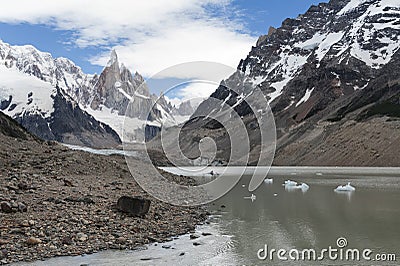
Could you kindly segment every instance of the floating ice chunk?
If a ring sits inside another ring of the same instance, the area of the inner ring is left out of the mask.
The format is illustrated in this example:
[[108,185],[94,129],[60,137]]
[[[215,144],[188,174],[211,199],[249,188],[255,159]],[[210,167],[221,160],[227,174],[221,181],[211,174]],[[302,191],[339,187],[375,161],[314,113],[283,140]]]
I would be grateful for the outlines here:
[[304,183],[303,182],[300,186],[300,188],[303,193],[308,191],[310,187],[309,186],[308,184]]
[[288,180],[283,184],[284,186],[286,191],[291,191],[300,190],[305,193],[306,192],[308,191],[310,187],[306,183],[302,183],[299,185],[294,181]]
[[272,184],[273,183],[273,179],[271,178],[266,178],[264,181],[264,183],[268,184]]
[[350,182],[348,183],[346,184],[348,185],[340,185],[333,191],[338,192],[353,192],[355,191],[355,187],[351,186]]
[[283,185],[283,186],[287,187],[286,186],[290,187],[291,186],[297,186],[297,182],[290,180],[286,180]]

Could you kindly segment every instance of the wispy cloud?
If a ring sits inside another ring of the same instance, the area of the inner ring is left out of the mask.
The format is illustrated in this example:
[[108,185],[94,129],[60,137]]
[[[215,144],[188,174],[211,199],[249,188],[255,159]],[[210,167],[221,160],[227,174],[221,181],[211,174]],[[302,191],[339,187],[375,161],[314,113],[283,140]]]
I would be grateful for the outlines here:
[[166,93],[165,97],[170,103],[178,107],[182,102],[190,101],[192,107],[197,108],[199,104],[211,95],[216,89],[218,85],[210,83],[198,83],[194,82],[189,84],[183,88],[181,88],[174,94],[171,95]]
[[[134,1],[117,0],[109,1],[85,1],[79,0],[48,1],[13,0],[3,3],[0,12],[0,21],[8,23],[25,23],[50,25],[57,29],[73,31],[73,39],[69,41],[82,48],[94,46],[107,47],[116,49],[121,59],[129,68],[137,70],[146,76],[150,76],[170,66],[191,61],[212,61],[236,67],[240,59],[246,56],[256,38],[247,33],[230,0],[178,0],[162,1],[158,0]],[[108,53],[100,53],[89,60],[94,64],[105,65],[108,58]],[[182,78],[187,78],[186,73],[175,73],[173,77]]]

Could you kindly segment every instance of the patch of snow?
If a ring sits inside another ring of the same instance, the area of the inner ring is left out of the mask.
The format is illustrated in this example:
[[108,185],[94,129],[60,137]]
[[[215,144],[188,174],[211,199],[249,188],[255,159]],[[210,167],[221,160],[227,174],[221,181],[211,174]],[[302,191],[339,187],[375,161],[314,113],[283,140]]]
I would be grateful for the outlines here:
[[358,85],[354,86],[354,90],[362,90],[366,88],[369,84],[369,82],[362,87],[356,86]]
[[265,81],[267,77],[265,76],[256,76],[258,77],[254,77],[252,81],[252,82],[254,85],[258,85]]
[[[120,138],[127,142],[134,142],[138,141],[141,142],[145,140],[139,140],[139,135],[136,131],[144,130],[144,125],[148,122],[137,118],[132,118],[127,116],[119,115],[118,112],[104,106],[100,106],[99,110],[94,110],[89,107],[82,109],[94,117],[95,119],[108,125],[120,136]],[[125,128],[123,127],[126,123]]]
[[342,39],[345,33],[343,32],[339,32],[335,33],[331,33],[326,36],[323,41],[319,44],[318,48],[315,53],[319,61],[321,61],[329,51],[331,47]]
[[269,103],[270,103],[275,99],[281,95],[283,91],[283,89],[292,78],[290,77],[287,78],[282,81],[273,83],[272,82],[271,87],[272,87],[276,89],[276,91],[270,94],[269,93],[270,98]]
[[[378,38],[381,43],[384,44],[382,48],[375,50],[369,50],[363,49],[363,45],[376,36],[379,31],[389,28],[395,30],[400,28],[399,25],[393,25],[386,22],[378,23],[369,23],[371,17],[378,14],[385,14],[385,8],[390,7],[394,7],[398,10],[391,10],[390,17],[395,17],[400,15],[400,11],[398,9],[400,6],[400,1],[394,0],[381,0],[379,5],[370,5],[364,14],[360,17],[353,24],[348,37],[352,39],[352,43],[350,47],[350,54],[354,57],[364,62],[369,66],[378,70],[383,65],[388,63],[394,54],[399,50],[400,46],[397,37],[389,38],[386,36]],[[359,38],[361,33],[365,41],[362,43],[359,42]]]
[[115,85],[114,85],[117,90],[121,93],[128,99],[130,99],[128,100],[132,102],[134,101],[133,97],[129,95],[126,91],[123,90],[121,82],[115,82]]
[[140,94],[136,92],[134,92],[134,96],[144,99],[148,100],[152,99],[150,97]]
[[[173,116],[170,115],[160,104],[156,103],[155,106],[156,109],[160,111],[161,115],[160,121],[158,121],[161,125],[165,127],[169,127],[177,125],[177,123]],[[148,124],[150,123],[148,122],[147,122]],[[155,122],[154,120],[153,122]]]
[[271,87],[275,88],[274,92],[269,94],[270,99],[269,102],[270,103],[275,99],[281,95],[283,91],[283,88],[287,85],[289,81],[293,79],[300,68],[306,63],[309,56],[293,55],[289,55],[286,53],[281,53],[281,58],[279,62],[277,63],[275,68],[282,68],[283,71],[284,69],[284,79],[281,81],[270,84]]
[[311,90],[307,89],[305,93],[305,94],[299,101],[298,103],[297,101],[296,107],[297,107],[301,104],[305,102],[307,102],[311,95],[314,89],[314,88],[310,89]]
[[[336,14],[339,16],[343,15],[347,13],[348,13],[356,8],[360,5],[369,0],[351,0],[341,11]],[[393,0],[395,1],[397,0]]]
[[[16,107],[12,110],[8,111],[8,109],[2,111],[12,117],[16,117],[23,114],[25,112],[35,113],[41,115],[45,118],[50,117],[54,110],[53,106],[54,102],[52,98],[56,93],[56,89],[49,83],[38,79],[39,78],[22,73],[14,68],[8,68],[3,65],[0,65],[0,100],[8,100],[11,95],[12,99],[10,106],[16,103]],[[29,96],[32,92],[32,96],[28,97]]]
[[314,35],[311,39],[310,39],[304,42],[295,44],[294,47],[300,48],[306,50],[313,50],[326,38],[326,34],[323,34],[319,32],[315,34]]

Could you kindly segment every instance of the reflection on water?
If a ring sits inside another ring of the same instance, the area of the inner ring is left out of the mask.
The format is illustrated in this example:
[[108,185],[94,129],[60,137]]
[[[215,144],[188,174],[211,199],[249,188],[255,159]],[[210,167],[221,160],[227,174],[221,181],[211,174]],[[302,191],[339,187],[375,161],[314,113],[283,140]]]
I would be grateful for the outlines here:
[[[266,244],[271,248],[288,250],[295,248],[302,250],[312,248],[319,250],[331,246],[336,247],[336,240],[340,237],[344,237],[348,240],[349,248],[370,249],[382,252],[399,254],[400,246],[400,232],[398,225],[400,218],[400,200],[399,179],[394,177],[379,178],[380,188],[372,188],[370,178],[366,179],[352,177],[352,183],[358,189],[354,192],[333,192],[337,185],[346,183],[347,179],[341,179],[334,177],[324,179],[306,178],[296,177],[296,181],[309,184],[310,189],[305,193],[298,189],[286,190],[282,185],[286,179],[282,177],[276,177],[273,184],[263,184],[255,193],[258,199],[254,202],[242,200],[250,193],[242,186],[238,186],[227,195],[214,204],[213,209],[218,212],[218,206],[226,205],[220,221],[225,224],[224,230],[234,235],[236,253],[241,255],[247,265],[266,265],[267,262],[258,260],[256,252]],[[274,265],[290,265],[290,263],[274,261]],[[311,265],[312,263],[306,261],[303,265]],[[336,264],[332,260],[326,264]],[[297,262],[292,265],[301,265],[302,263]],[[343,265],[343,262],[335,262],[339,265]],[[321,261],[314,264],[320,265]]]
[[[266,245],[270,248],[289,250],[295,248],[300,250],[312,248],[319,251],[330,246],[336,247],[336,241],[340,236],[348,240],[348,248],[371,249],[376,253],[395,253],[400,260],[400,231],[399,227],[400,215],[400,177],[370,177],[364,178],[352,176],[341,178],[332,175],[326,176],[301,177],[288,175],[288,178],[281,176],[274,177],[272,182],[264,182],[253,194],[257,197],[253,201],[246,185],[249,179],[242,179],[236,187],[222,198],[210,205],[212,215],[207,225],[200,226],[197,233],[200,237],[192,241],[187,234],[167,244],[172,248],[166,249],[159,245],[150,245],[147,250],[123,252],[108,251],[84,257],[58,258],[34,265],[77,265],[85,263],[92,265],[286,265],[397,265],[397,263],[380,263],[333,261],[328,260],[315,262],[280,261],[275,257],[274,261],[262,261],[257,258],[257,251]],[[286,179],[296,180],[299,184],[305,183],[309,185],[309,190],[303,192],[301,189],[287,190],[282,185]],[[346,185],[349,181],[356,189],[354,193],[343,192],[337,193],[333,190],[339,185]],[[205,232],[212,235],[201,236]],[[194,246],[194,241],[201,245]]]

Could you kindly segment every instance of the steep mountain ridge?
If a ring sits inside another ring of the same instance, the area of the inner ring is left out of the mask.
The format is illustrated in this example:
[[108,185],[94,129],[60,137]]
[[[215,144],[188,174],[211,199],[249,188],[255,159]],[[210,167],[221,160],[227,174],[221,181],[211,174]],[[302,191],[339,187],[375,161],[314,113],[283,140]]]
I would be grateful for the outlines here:
[[14,120],[6,115],[0,112],[0,135],[4,135],[4,136],[13,138],[18,139],[25,139],[23,140],[30,139],[34,139],[34,137]]
[[[124,65],[119,63],[116,52],[112,51],[110,60],[100,75],[92,75],[86,74],[70,60],[65,58],[53,58],[50,53],[41,52],[31,45],[13,46],[0,41],[0,57],[1,77],[0,104],[1,110],[19,121],[32,132],[43,138],[69,142],[75,144],[102,147],[100,135],[104,135],[104,145],[118,145],[122,136],[123,126],[126,115],[134,127],[135,133],[124,137],[131,141],[144,141],[144,137],[150,139],[159,131],[158,127],[162,124],[177,124],[171,114],[172,108],[163,97],[159,98],[155,95],[151,95],[149,89],[145,83],[143,78],[137,71],[134,76]],[[59,109],[64,109],[64,118],[70,121],[63,121],[63,116],[54,117]],[[145,132],[147,120],[151,121],[153,129]],[[57,104],[62,102],[61,107],[55,106],[55,99],[58,99]],[[90,137],[90,130],[97,136]],[[73,119],[77,121],[73,126]],[[82,131],[86,132],[83,137]],[[78,129],[83,127],[83,131]]]
[[[268,35],[261,36],[246,58],[240,61],[237,72],[225,80],[210,97],[230,105],[245,120],[252,148],[252,164],[256,162],[259,154],[260,134],[255,117],[246,101],[255,89],[259,88],[267,98],[274,113],[278,136],[277,150],[280,155],[279,164],[314,164],[310,157],[304,161],[298,160],[290,153],[281,152],[287,147],[310,137],[324,121],[341,125],[350,120],[362,122],[374,115],[395,115],[399,108],[399,92],[398,81],[400,74],[395,70],[399,64],[400,44],[400,2],[395,0],[333,0],[329,2],[313,6],[304,14],[294,19],[286,19],[280,28],[271,30]],[[199,127],[208,128],[208,134],[222,141],[218,133],[220,126],[210,131],[216,124],[208,118],[201,119],[197,118],[186,123],[186,133]],[[218,113],[221,107],[213,105],[211,99],[205,101],[200,105],[195,114],[206,113]],[[321,141],[335,133],[328,130]],[[348,154],[362,153],[357,147]],[[384,103],[383,107],[390,110],[382,111],[380,103]],[[221,155],[226,158],[228,151]],[[314,144],[316,150],[321,147]],[[238,93],[228,88],[235,88]],[[191,141],[196,143],[196,137]],[[191,147],[195,145],[186,144]]]

